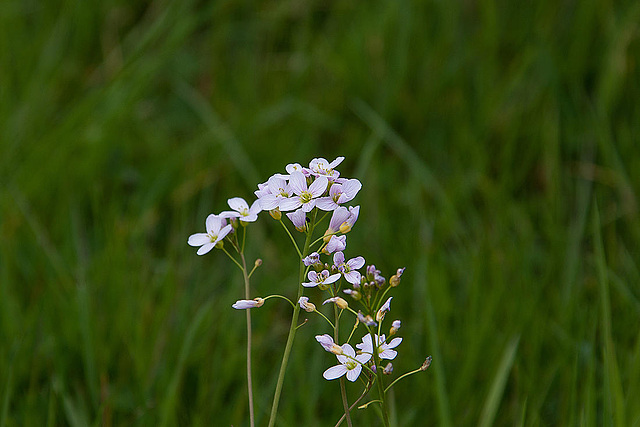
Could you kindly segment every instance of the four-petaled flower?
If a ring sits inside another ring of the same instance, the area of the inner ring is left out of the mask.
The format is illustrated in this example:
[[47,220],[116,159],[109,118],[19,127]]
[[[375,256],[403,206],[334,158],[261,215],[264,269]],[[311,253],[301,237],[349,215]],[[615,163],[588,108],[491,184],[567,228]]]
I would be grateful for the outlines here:
[[339,172],[335,171],[334,168],[340,164],[344,159],[344,157],[338,157],[330,163],[324,158],[315,158],[310,162],[309,169],[311,173],[316,176],[325,176],[329,178],[334,179],[339,176]]
[[324,252],[329,254],[338,251],[343,251],[346,247],[346,236],[344,235],[340,236],[332,235],[328,243],[325,247],[323,251]]
[[[386,338],[384,334],[379,337],[376,333],[375,338],[377,343],[376,348],[379,358],[391,360],[395,358],[398,352],[392,349],[396,347],[402,342],[402,338],[398,337],[394,338],[388,343],[386,343]],[[357,348],[361,350],[363,354],[368,354],[372,355],[374,350],[373,342],[369,333],[362,338],[362,343],[356,345]]]
[[364,257],[360,256],[351,259],[345,262],[345,258],[342,251],[337,251],[334,255],[333,259],[335,267],[342,273],[346,281],[354,285],[360,283],[361,278],[361,274],[357,270],[363,267],[365,263]]
[[348,179],[341,184],[335,183],[330,187],[328,196],[324,197],[320,197],[317,201],[316,206],[320,209],[326,211],[332,211],[336,209],[341,205],[351,200],[355,197],[362,187],[362,185],[360,181],[356,179]]
[[370,358],[371,356],[367,354],[361,354],[357,355],[354,349],[348,343],[341,346],[343,354],[336,356],[340,364],[329,368],[323,372],[323,377],[328,380],[332,380],[340,377],[345,374],[346,374],[348,380],[354,382],[360,374],[362,369],[362,364],[366,363]]
[[289,185],[295,196],[284,199],[280,202],[280,211],[289,211],[297,209],[301,207],[304,212],[309,212],[316,206],[316,199],[324,193],[328,185],[328,179],[323,176],[318,176],[308,187],[306,178],[302,172],[294,171],[290,176]]
[[263,210],[258,199],[250,207],[245,200],[239,197],[235,197],[228,200],[228,203],[232,210],[233,211],[223,211],[219,216],[223,218],[237,218],[243,222],[253,222],[257,220],[257,214]]
[[195,247],[200,246],[197,252],[198,255],[203,255],[209,252],[212,248],[232,231],[232,226],[226,223],[225,219],[211,213],[206,219],[205,224],[207,233],[198,233],[191,235],[188,239],[188,244]]
[[314,271],[309,271],[308,276],[309,282],[303,282],[301,286],[308,287],[314,287],[320,285],[327,285],[335,282],[340,278],[340,274],[338,273],[330,275],[329,271],[325,269],[322,272],[318,273]]

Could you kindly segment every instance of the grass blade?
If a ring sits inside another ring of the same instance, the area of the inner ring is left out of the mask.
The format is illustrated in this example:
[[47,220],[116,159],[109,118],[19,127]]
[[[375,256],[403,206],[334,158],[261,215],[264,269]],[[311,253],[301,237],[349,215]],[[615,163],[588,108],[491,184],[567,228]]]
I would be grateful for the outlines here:
[[503,394],[507,379],[515,358],[519,342],[519,336],[511,339],[505,350],[492,384],[491,388],[484,405],[479,423],[480,427],[487,427],[493,424]]

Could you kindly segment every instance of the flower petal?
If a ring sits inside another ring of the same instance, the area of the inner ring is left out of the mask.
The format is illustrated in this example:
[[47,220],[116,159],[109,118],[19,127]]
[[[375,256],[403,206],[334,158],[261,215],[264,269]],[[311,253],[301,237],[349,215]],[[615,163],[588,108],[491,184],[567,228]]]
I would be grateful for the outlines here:
[[323,376],[324,378],[328,380],[332,380],[340,377],[345,374],[347,370],[346,366],[341,364],[342,365],[338,365],[331,367],[324,371]]
[[206,233],[197,233],[190,236],[189,236],[188,240],[188,244],[191,246],[201,246],[205,244],[210,242],[210,236]]
[[228,199],[228,204],[230,208],[236,211],[248,210],[250,208],[249,207],[246,201],[242,198],[238,197],[236,197]]
[[217,234],[224,224],[226,224],[226,220],[223,219],[217,215],[211,214],[206,218],[206,231],[211,234]]
[[213,249],[215,245],[212,241],[211,243],[207,243],[200,247],[197,252],[197,255],[203,255],[207,253],[212,249]]
[[323,176],[318,176],[309,187],[308,191],[315,197],[317,197],[323,194],[326,189],[328,185],[328,180],[327,178]]
[[362,369],[362,365],[361,364],[357,364],[353,369],[347,371],[346,375],[348,380],[352,382],[356,381],[356,380],[360,374]]
[[307,190],[307,186],[306,179],[302,173],[302,172],[295,171],[290,175],[290,179],[289,183],[290,187],[294,193],[298,195]]
[[388,349],[389,348],[394,348],[398,346],[402,341],[402,339],[401,337],[397,337],[393,339],[387,344]]

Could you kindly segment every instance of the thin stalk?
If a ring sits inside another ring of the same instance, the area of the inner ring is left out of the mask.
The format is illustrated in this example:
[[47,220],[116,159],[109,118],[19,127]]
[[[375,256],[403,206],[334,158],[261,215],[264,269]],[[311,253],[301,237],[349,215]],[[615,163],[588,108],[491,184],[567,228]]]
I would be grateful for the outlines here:
[[[252,378],[252,364],[251,359],[252,337],[252,333],[251,310],[246,310],[247,332],[247,343],[246,358],[247,382],[249,406],[250,426],[254,427],[255,423],[254,418],[254,412]],[[250,286],[249,277],[247,273],[247,269],[245,257],[243,252],[240,253],[243,269],[242,269],[245,287],[245,298],[250,300]]]
[[[347,398],[346,391],[344,376],[341,376],[339,380],[342,402],[343,402],[344,412],[348,426],[352,427],[352,424],[350,416],[349,406]],[[335,320],[334,333],[334,341],[339,343],[339,320],[338,307],[334,305],[334,316]]]
[[[277,416],[277,412],[287,366],[297,328],[298,319],[301,308],[299,304],[295,304],[293,310],[290,328],[283,356],[271,410],[269,422],[269,427],[274,427]],[[303,254],[307,255],[311,241],[313,228],[308,230],[302,253],[298,252],[300,256],[300,273],[298,283],[298,291],[297,302],[303,295],[305,288],[301,285],[304,279],[304,274],[307,268],[302,261]]]
[[382,417],[385,427],[390,427],[390,423],[386,405],[385,395],[385,391],[383,387],[383,369],[381,365],[377,350],[377,343],[372,333],[371,337],[374,343],[374,359],[376,366],[376,374],[379,394],[380,396],[380,404],[382,415]]

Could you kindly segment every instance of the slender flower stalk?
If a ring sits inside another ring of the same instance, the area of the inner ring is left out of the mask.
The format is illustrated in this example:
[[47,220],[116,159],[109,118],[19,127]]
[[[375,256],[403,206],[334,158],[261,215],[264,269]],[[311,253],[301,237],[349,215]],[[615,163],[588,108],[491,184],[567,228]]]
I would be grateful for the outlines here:
[[[350,415],[350,410],[346,393],[345,380],[343,375],[339,380],[341,395],[342,400],[344,409],[344,413],[348,426],[352,427],[352,423]],[[338,306],[334,304],[334,317],[335,321],[334,332],[334,338],[337,343],[339,340],[339,315]]]
[[[383,386],[383,370],[380,363],[380,358],[377,350],[376,352],[375,347],[373,353],[374,358],[374,362],[376,367],[376,380],[380,398],[380,404],[382,415],[383,420],[385,427],[390,427],[390,424],[387,406],[385,397],[386,392]],[[373,333],[370,338],[374,339]]]
[[[295,304],[293,308],[293,312],[288,336],[283,356],[271,410],[269,422],[269,427],[274,427],[277,416],[278,407],[287,366],[290,354],[297,328],[298,319],[301,308],[299,304]],[[300,271],[298,283],[298,292],[297,301],[303,296],[304,290],[302,283],[305,277],[306,267],[302,258],[308,254],[313,232],[313,221],[308,229],[306,238],[300,258]]]
[[[247,373],[247,384],[249,405],[250,425],[252,427],[255,425],[252,384],[252,364],[251,360],[252,338],[252,333],[251,310],[246,310],[247,332],[246,367]],[[242,270],[245,288],[245,298],[250,299],[250,285],[248,272],[245,257],[243,252],[240,252],[240,255],[243,268]]]

